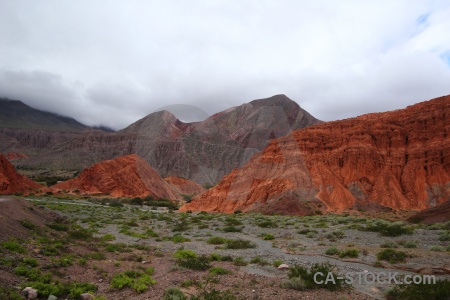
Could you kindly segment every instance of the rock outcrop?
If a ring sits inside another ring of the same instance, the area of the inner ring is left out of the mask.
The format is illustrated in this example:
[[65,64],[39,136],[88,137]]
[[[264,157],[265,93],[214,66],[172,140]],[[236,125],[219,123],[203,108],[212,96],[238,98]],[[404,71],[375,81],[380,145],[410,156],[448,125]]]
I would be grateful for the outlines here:
[[12,164],[8,160],[4,155],[0,154],[0,194],[7,194],[24,193],[36,190],[42,188],[42,186],[30,179],[18,173]]
[[163,179],[168,182],[180,195],[193,196],[195,196],[202,193],[207,190],[204,187],[197,183],[183,178],[175,177],[168,177]]
[[362,207],[375,204],[397,210],[408,209],[421,210],[441,204],[450,200],[450,95],[391,112],[370,114],[350,119],[326,123],[304,129],[297,130],[285,137],[274,140],[259,154],[255,156],[243,167],[235,170],[224,178],[217,186],[198,196],[190,203],[183,206],[182,210],[232,212],[236,210],[247,211],[258,211],[267,213],[306,214],[316,210],[327,211],[340,211],[357,206]]
[[162,198],[174,200],[181,198],[177,191],[159,175],[156,171],[151,168],[145,160],[134,154],[97,163],[86,169],[76,178],[56,184],[50,188],[55,192],[66,191],[74,193],[93,195],[107,195],[113,197],[141,197],[150,196],[156,199]]
[[28,158],[30,157],[26,155],[21,153],[15,152],[10,152],[3,155],[9,160],[24,159]]
[[234,107],[214,115],[201,122],[185,123],[179,120],[168,111],[155,112],[141,119],[122,130],[112,133],[95,130],[86,130],[82,132],[67,132],[63,134],[49,131],[10,129],[0,129],[0,139],[4,141],[0,147],[1,152],[19,152],[29,155],[29,159],[15,163],[18,166],[35,169],[66,170],[81,170],[99,161],[112,159],[121,155],[136,154],[143,158],[164,177],[172,176],[185,178],[203,184],[215,184],[234,169],[243,165],[255,154],[262,150],[271,139],[283,136],[295,129],[307,127],[321,122],[313,117],[296,103],[282,94],[265,99],[255,100],[237,107]]

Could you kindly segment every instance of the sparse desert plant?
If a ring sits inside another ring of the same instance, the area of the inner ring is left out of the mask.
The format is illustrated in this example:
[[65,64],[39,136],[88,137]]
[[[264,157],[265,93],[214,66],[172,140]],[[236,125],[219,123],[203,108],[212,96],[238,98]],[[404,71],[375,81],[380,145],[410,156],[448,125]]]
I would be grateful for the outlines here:
[[393,223],[388,221],[382,220],[378,220],[373,223],[368,225],[365,229],[366,231],[379,232],[381,235],[386,236],[390,236],[394,237],[399,236],[405,234],[411,234],[414,232],[414,228],[411,226],[407,225],[402,222],[395,222]]
[[377,254],[377,259],[379,260],[383,260],[388,261],[392,264],[394,263],[406,261],[405,260],[407,256],[407,254],[406,253],[402,251],[398,251],[390,248],[388,248],[381,251]]
[[224,275],[232,273],[230,271],[220,267],[213,267],[209,269],[209,273],[215,275]]
[[225,247],[228,249],[240,249],[255,248],[256,246],[255,244],[250,241],[241,239],[228,239],[226,242]]
[[212,237],[207,240],[207,243],[210,244],[216,245],[223,244],[226,242],[226,239],[222,237],[220,237],[214,236],[216,237]]
[[[320,264],[316,263],[312,265],[310,270],[302,266],[298,265],[292,266],[289,270],[288,274],[289,280],[283,284],[284,287],[302,290],[321,288],[324,288],[330,290],[337,290],[342,289],[345,285],[344,279],[338,276],[334,271],[334,267],[328,263],[324,263]],[[323,274],[328,274],[330,273],[334,280],[327,281],[323,278],[314,278],[315,274],[319,272]],[[322,284],[316,283],[316,280],[323,280]]]
[[237,266],[245,266],[249,263],[242,257],[237,257],[233,260],[233,264]]
[[26,248],[21,245],[17,240],[11,238],[11,239],[8,240],[4,242],[0,243],[0,246],[4,249],[6,249],[13,253],[17,253],[22,254],[26,253]]
[[438,239],[440,240],[438,241],[450,241],[450,230],[446,230],[448,231],[443,232],[440,234]]
[[325,254],[328,255],[335,255],[339,254],[340,250],[339,252],[338,248],[333,246],[334,247],[328,247],[330,248],[326,249]]
[[266,234],[263,238],[263,240],[272,240],[276,238],[271,234]]
[[116,240],[116,236],[115,236],[112,234],[104,234],[106,235],[102,236],[101,240],[104,241],[112,241]]
[[339,253],[339,257],[342,258],[348,257],[353,258],[357,258],[359,255],[359,250],[355,249],[347,249],[345,250],[344,250]]
[[120,289],[127,287],[133,288],[136,292],[141,293],[148,289],[149,286],[156,284],[156,281],[152,279],[151,275],[144,273],[132,270],[133,271],[127,271],[114,275],[110,283],[111,288]]
[[391,241],[387,241],[383,242],[380,246],[382,248],[398,248],[398,246],[395,242]]
[[206,270],[210,268],[211,267],[209,257],[205,255],[201,255],[199,256],[183,258],[178,258],[177,260],[177,264],[182,267],[193,270]]
[[272,264],[273,266],[277,268],[283,263],[282,260],[277,259],[273,261]]
[[387,300],[444,300],[449,299],[450,283],[448,279],[442,280],[436,280],[436,284],[429,284],[424,280],[419,284],[402,284],[396,285],[393,289],[389,290],[386,296]]
[[445,248],[441,246],[437,245],[432,246],[430,247],[430,251],[441,252],[445,251]]
[[168,288],[164,291],[163,300],[187,300],[187,298],[180,289],[173,287],[169,287],[171,288]]
[[264,265],[268,265],[269,263],[269,262],[263,259],[259,256],[257,256],[253,258],[250,261],[250,263],[254,264],[258,264],[264,266]]

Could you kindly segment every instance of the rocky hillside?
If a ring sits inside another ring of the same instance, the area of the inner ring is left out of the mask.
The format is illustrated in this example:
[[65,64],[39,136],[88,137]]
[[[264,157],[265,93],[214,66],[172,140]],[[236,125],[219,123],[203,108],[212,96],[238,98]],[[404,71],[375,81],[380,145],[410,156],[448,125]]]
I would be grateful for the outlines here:
[[14,167],[8,160],[4,155],[0,154],[0,194],[10,194],[30,192],[31,191],[42,188],[42,186],[30,179],[17,173]]
[[243,167],[235,170],[224,178],[217,186],[197,197],[190,203],[183,206],[182,210],[220,211],[230,213],[236,210],[249,211],[260,211],[266,213],[307,214],[316,210],[339,211],[354,207],[359,208],[378,206],[389,207],[395,209],[424,209],[438,205],[450,199],[450,95],[410,106],[405,109],[389,112],[364,115],[356,118],[326,123],[296,131],[285,137],[274,140],[259,154],[255,156]]
[[134,154],[130,155],[124,156],[109,160],[100,162],[86,169],[76,178],[56,184],[50,188],[55,192],[64,191],[75,193],[91,195],[107,195],[113,197],[141,197],[150,196],[156,199],[162,198],[175,200],[181,198],[175,189],[168,183],[154,170],[150,167],[146,161]]
[[214,184],[235,168],[242,166],[256,153],[263,149],[270,139],[286,135],[293,129],[301,128],[321,123],[284,95],[278,95],[270,98],[257,100],[216,114],[201,122],[183,123],[168,111],[162,111],[153,113],[120,131],[112,133],[95,130],[91,130],[75,134],[57,134],[46,131],[28,131],[8,129],[0,129],[0,139],[5,141],[0,147],[1,152],[19,152],[28,155],[29,159],[17,162],[17,166],[38,169],[82,169],[100,161],[123,155],[136,154],[143,158],[164,177],[172,176],[185,178],[203,184]]
[[175,177],[168,177],[163,179],[170,184],[178,193],[178,194],[188,196],[195,196],[200,194],[207,190],[206,189],[197,183],[183,178]]

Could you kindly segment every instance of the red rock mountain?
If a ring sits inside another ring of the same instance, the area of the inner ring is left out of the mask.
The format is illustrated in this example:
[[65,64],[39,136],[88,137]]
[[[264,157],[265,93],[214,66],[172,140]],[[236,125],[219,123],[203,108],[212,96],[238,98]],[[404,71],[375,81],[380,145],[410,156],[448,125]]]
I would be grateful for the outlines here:
[[166,111],[155,112],[119,131],[111,133],[95,130],[57,132],[51,131],[10,128],[0,128],[0,152],[18,152],[26,154],[31,157],[14,163],[18,166],[39,170],[80,170],[97,162],[128,154],[136,154],[143,158],[164,177],[180,177],[195,181],[203,185],[216,183],[225,175],[234,169],[243,165],[256,153],[262,150],[270,139],[286,135],[293,129],[303,128],[320,122],[283,94],[268,98],[256,100],[218,113],[201,122],[185,123],[179,120],[172,114]]
[[206,189],[197,183],[183,178],[175,177],[168,177],[163,179],[168,182],[180,195],[185,195],[194,196],[202,193],[207,190]]
[[369,114],[355,118],[325,123],[308,128],[297,130],[285,137],[274,140],[259,154],[255,156],[243,167],[235,170],[228,175],[215,187],[195,198],[190,203],[183,206],[181,210],[216,211],[230,213],[236,210],[249,211],[259,211],[265,213],[308,214],[317,209],[331,211],[340,211],[354,207],[378,205],[395,209],[416,209],[420,210],[436,206],[450,200],[450,95],[390,112]]
[[30,179],[24,176],[19,174],[14,167],[8,160],[4,155],[0,154],[0,194],[11,194],[28,192],[34,190],[42,188],[42,186]]
[[82,194],[95,195],[108,195],[112,197],[141,197],[150,196],[156,199],[163,198],[175,200],[181,198],[175,189],[160,176],[156,171],[151,168],[145,160],[134,154],[97,163],[86,169],[76,178],[52,186],[51,189],[56,192],[64,190],[72,192],[78,192]]

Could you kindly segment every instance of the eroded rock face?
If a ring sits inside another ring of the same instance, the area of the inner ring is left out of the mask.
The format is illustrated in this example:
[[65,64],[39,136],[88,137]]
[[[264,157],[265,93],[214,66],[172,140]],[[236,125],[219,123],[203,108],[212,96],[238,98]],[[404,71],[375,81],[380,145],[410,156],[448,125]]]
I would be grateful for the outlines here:
[[195,196],[202,193],[203,192],[207,190],[204,187],[197,183],[183,178],[175,177],[168,177],[163,179],[170,184],[180,195]]
[[25,193],[34,190],[42,188],[42,186],[30,179],[24,176],[19,174],[14,167],[8,160],[4,155],[0,154],[0,194],[6,194]]
[[259,154],[253,157],[247,164],[228,175],[215,187],[193,199],[191,203],[184,205],[181,210],[217,211],[231,213],[236,210],[247,211],[259,211],[267,213],[303,214],[313,210],[341,211],[350,207],[375,204],[396,209],[424,209],[438,205],[450,199],[450,95],[411,106],[404,109],[390,112],[364,115],[356,118],[326,123],[295,131],[286,137],[274,140]]
[[99,195],[108,195],[112,197],[141,197],[150,196],[156,199],[162,198],[174,200],[181,198],[177,191],[159,175],[156,171],[151,168],[145,160],[134,154],[123,156],[110,160],[99,162],[86,169],[76,178],[56,184],[50,188],[55,192],[62,191],[78,192],[82,194]]

